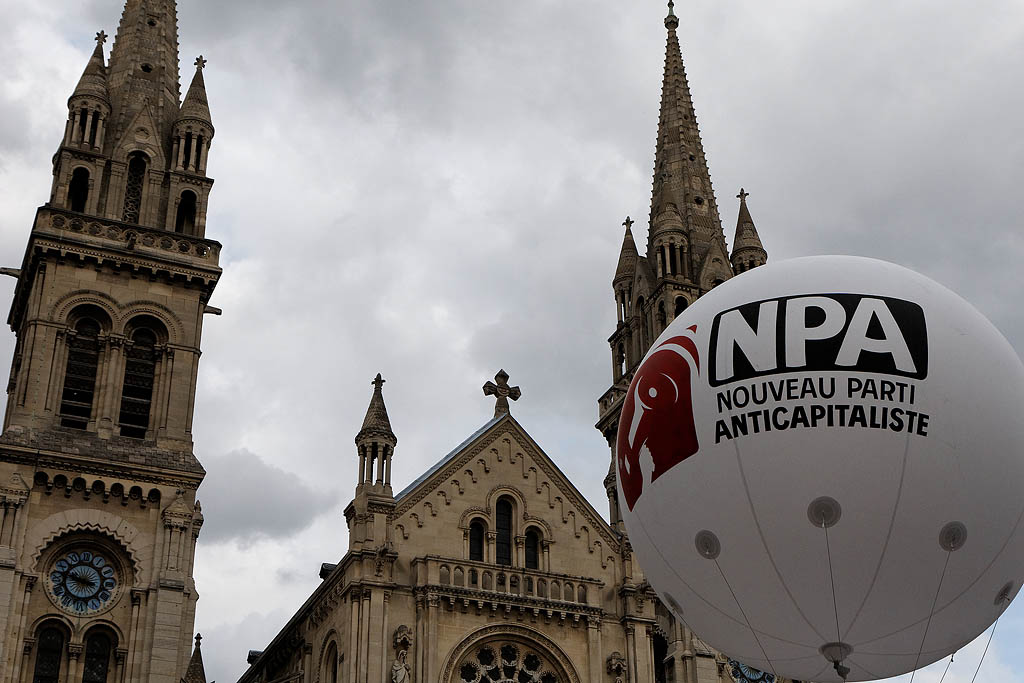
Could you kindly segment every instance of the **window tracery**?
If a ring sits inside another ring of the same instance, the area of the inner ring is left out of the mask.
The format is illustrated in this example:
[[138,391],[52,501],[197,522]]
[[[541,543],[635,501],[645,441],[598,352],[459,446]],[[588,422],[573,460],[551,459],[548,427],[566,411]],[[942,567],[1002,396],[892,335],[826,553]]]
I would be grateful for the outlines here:
[[547,659],[531,647],[520,643],[502,642],[487,644],[471,649],[456,668],[457,679],[458,683],[564,683],[564,679],[555,673],[555,669]]
[[40,631],[37,641],[37,649],[35,666],[33,678],[33,683],[58,683],[60,676],[65,644],[65,638],[62,630],[54,626],[47,626]]
[[101,632],[90,635],[86,643],[82,683],[106,683],[110,667],[111,643],[110,638],[105,634]]
[[140,220],[140,214],[142,199],[144,179],[147,166],[147,160],[144,154],[137,152],[131,155],[128,165],[124,201],[122,221],[128,223],[138,224]]

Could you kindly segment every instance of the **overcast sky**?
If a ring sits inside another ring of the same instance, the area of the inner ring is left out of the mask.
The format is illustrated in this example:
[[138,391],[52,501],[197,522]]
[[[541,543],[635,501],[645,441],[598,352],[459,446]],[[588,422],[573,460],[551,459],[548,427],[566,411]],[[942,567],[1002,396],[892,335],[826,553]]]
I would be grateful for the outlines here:
[[[231,682],[244,670],[247,649],[262,649],[318,583],[319,563],[339,560],[348,546],[342,510],[353,494],[358,430],[378,371],[388,380],[383,392],[399,442],[393,478],[398,490],[491,417],[493,405],[479,387],[503,367],[524,392],[512,412],[601,512],[607,509],[602,487],[609,451],[596,429],[596,400],[610,382],[609,336],[615,324],[611,282],[627,213],[639,222],[641,249],[646,228],[665,41],[664,3],[652,0],[399,1],[180,0],[181,62],[202,54],[216,133],[209,159],[212,193],[207,235],[222,242],[224,275],[213,300],[225,315],[206,319],[195,426],[196,453],[209,472],[200,492],[206,518],[195,567],[207,678]],[[921,271],[959,292],[989,316],[1020,352],[1024,347],[1024,309],[1020,304],[1024,251],[1018,195],[1024,178],[1024,3],[1014,0],[972,2],[820,0],[685,0],[678,5],[680,39],[726,235],[732,241],[740,185],[751,192],[748,203],[771,259],[835,252],[885,258]],[[68,98],[87,61],[97,29],[115,33],[122,0],[0,1],[6,28],[0,54],[0,265],[19,266],[36,207],[48,199],[52,156],[62,136]],[[1001,621],[978,681],[1024,680],[1013,659],[1024,639],[1024,605],[1015,604]],[[969,683],[985,643],[984,637],[957,656],[945,680]],[[12,356],[13,334],[0,336],[0,363]],[[914,679],[938,683],[945,660]],[[8,302],[14,281],[2,280],[0,294]]]

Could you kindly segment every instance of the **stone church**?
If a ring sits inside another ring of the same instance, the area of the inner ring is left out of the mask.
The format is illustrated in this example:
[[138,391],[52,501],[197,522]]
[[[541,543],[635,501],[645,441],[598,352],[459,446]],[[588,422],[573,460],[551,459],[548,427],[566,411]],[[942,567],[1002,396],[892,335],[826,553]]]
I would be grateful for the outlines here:
[[21,265],[0,272],[18,278],[8,320],[16,336],[0,450],[0,683],[205,683],[198,639],[193,651],[192,632],[198,595],[193,580],[193,551],[204,520],[195,494],[205,472],[193,454],[192,419],[204,315],[219,312],[208,305],[220,275],[218,242],[206,238],[207,201],[213,181],[206,176],[207,155],[214,135],[200,59],[183,102],[179,80],[177,17],[175,0],[127,0],[107,63],[104,54],[105,33],[97,34],[97,46],[69,100],[67,120],[54,160],[50,199],[37,210]]
[[[521,395],[502,370],[483,390],[495,399],[495,416],[404,489],[395,493],[391,484],[398,440],[385,407],[382,376],[375,378],[367,414],[354,442],[360,470],[352,500],[345,510],[350,546],[338,563],[321,566],[321,583],[264,650],[251,651],[242,683],[503,683],[691,683],[774,682],[774,677],[730,660],[709,648],[661,604],[634,557],[619,513],[614,466],[604,480],[610,510],[606,521],[510,413],[510,402]],[[598,428],[607,439],[613,464],[618,415],[633,372],[656,337],[691,302],[725,280],[767,261],[741,189],[738,221],[732,252],[727,248],[676,35],[679,23],[670,3],[665,23],[668,34],[646,257],[639,254],[629,220],[612,283],[618,323],[611,335],[612,385],[599,400]]]

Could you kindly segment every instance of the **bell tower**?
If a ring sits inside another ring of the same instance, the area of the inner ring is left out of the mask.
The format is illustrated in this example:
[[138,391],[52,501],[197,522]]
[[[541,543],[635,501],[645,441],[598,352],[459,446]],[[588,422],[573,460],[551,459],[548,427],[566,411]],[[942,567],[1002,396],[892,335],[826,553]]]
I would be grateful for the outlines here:
[[606,438],[613,455],[605,483],[612,525],[624,533],[617,496],[614,449],[623,399],[638,365],[665,328],[700,296],[733,277],[768,260],[746,203],[747,192],[739,191],[740,207],[732,255],[728,250],[711,181],[677,33],[681,21],[674,11],[674,2],[670,0],[664,22],[667,32],[666,51],[645,256],[639,254],[633,234],[634,221],[628,216],[624,222],[625,232],[612,284],[617,314],[616,328],[608,339],[612,355],[612,385],[599,399],[599,419],[596,426]]
[[88,680],[178,682],[190,661],[197,592],[192,576],[195,544],[204,520],[195,493],[206,473],[193,453],[192,424],[204,315],[220,312],[208,304],[220,276],[220,243],[206,238],[206,207],[213,182],[205,172],[213,131],[200,58],[184,103],[180,101],[176,2],[172,0],[126,0],[108,64],[104,56],[105,32],[98,32],[96,46],[68,102],[68,117],[53,164],[53,181],[48,201],[37,210],[21,266],[1,271],[18,279],[7,322],[17,337],[0,444],[0,491],[4,511],[0,542],[0,680]]

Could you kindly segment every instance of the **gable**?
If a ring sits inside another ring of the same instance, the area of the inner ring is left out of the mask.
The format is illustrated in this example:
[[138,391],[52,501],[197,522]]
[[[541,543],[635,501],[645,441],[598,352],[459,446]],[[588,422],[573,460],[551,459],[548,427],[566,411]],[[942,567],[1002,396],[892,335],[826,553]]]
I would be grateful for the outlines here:
[[536,526],[545,539],[559,545],[558,554],[582,553],[600,560],[601,568],[606,569],[619,551],[619,540],[615,533],[515,419],[508,414],[492,420],[396,496],[396,507],[391,517],[394,540],[402,551],[407,550],[414,554],[434,554],[452,544],[461,556],[463,538],[475,516],[491,521],[499,497],[507,495],[515,501],[521,528]]

